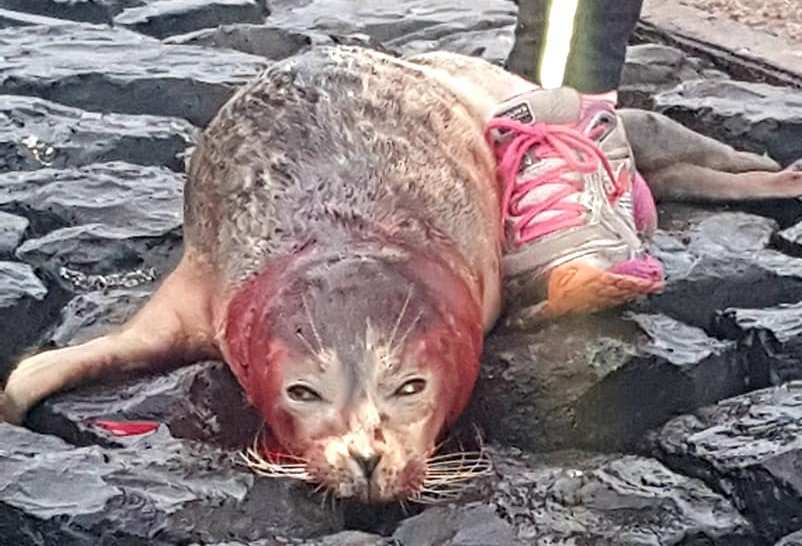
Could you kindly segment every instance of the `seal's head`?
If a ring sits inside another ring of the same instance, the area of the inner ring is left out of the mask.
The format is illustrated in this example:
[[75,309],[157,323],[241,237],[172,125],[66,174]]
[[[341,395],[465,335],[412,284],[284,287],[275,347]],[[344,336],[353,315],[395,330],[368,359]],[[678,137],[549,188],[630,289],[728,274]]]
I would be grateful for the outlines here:
[[418,496],[435,474],[431,460],[439,434],[459,416],[468,401],[477,376],[482,340],[480,311],[465,282],[441,262],[418,259],[399,260],[367,255],[353,255],[318,259],[271,269],[242,287],[229,305],[226,334],[229,361],[252,404],[260,411],[279,446],[298,460],[302,475],[342,497],[353,497],[366,502],[381,502]]

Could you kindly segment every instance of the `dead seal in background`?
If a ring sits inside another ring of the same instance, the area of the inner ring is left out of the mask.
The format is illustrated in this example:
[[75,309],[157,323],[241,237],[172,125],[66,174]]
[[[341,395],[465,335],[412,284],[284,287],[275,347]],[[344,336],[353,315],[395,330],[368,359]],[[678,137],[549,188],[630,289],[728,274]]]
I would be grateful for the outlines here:
[[[45,352],[24,360],[10,376],[0,403],[1,418],[19,423],[33,405],[54,392],[114,374],[152,370],[207,358],[224,358],[269,428],[277,447],[289,454],[291,464],[275,466],[276,473],[315,482],[338,495],[376,502],[427,496],[434,481],[469,471],[476,460],[437,459],[436,441],[465,408],[476,380],[484,335],[500,316],[502,299],[500,193],[495,176],[495,159],[483,133],[497,103],[533,85],[478,59],[440,52],[402,60],[361,48],[317,48],[277,64],[230,99],[207,128],[192,158],[185,192],[184,257],[143,309],[118,331],[78,346]],[[640,168],[657,197],[741,199],[802,195],[802,174],[782,171],[769,159],[732,150],[652,113],[625,110],[623,117]]]

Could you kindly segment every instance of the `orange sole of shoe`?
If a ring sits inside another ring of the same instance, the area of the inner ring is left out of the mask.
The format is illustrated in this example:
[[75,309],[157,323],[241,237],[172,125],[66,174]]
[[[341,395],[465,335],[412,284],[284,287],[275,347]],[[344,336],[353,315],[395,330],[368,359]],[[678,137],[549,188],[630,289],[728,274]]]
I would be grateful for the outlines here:
[[538,313],[544,318],[552,318],[564,315],[590,313],[622,305],[642,296],[659,292],[665,284],[662,280],[647,279],[626,275],[615,274],[582,262],[572,262],[555,268],[550,275],[548,283],[548,299]]

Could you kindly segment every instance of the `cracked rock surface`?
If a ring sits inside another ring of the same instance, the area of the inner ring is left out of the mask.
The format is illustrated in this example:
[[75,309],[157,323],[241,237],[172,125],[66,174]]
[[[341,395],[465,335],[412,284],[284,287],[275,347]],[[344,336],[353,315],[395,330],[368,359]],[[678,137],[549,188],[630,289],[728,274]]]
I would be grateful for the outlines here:
[[654,94],[674,89],[681,82],[703,78],[718,79],[727,79],[727,75],[716,70],[700,59],[692,57],[675,48],[657,44],[641,44],[628,48],[619,86],[619,101],[622,106],[635,108],[654,109]]
[[194,140],[197,130],[183,119],[142,115],[136,116],[111,113],[104,114],[71,108],[33,97],[2,95],[0,99],[0,172],[33,170],[48,167],[61,169],[103,162],[120,161],[141,165],[166,166],[175,171],[184,171],[182,154]]
[[85,24],[56,26],[27,26],[0,31],[0,56],[4,59],[3,68],[0,72],[0,93],[33,96],[92,111],[181,117],[198,126],[204,126],[236,88],[258,74],[267,65],[264,59],[233,51],[162,44],[158,40],[125,29]]
[[116,26],[120,26],[158,38],[184,33],[225,24],[240,23],[264,23],[266,9],[262,0],[157,0],[138,6],[127,8],[114,18],[113,22]]
[[732,498],[739,511],[752,521],[758,533],[766,540],[778,540],[786,534],[802,528],[802,413],[802,382],[794,381],[778,387],[757,391],[723,401],[669,421],[663,428],[651,435],[649,441],[652,453],[676,471],[699,478],[716,490]]
[[490,337],[472,407],[473,415],[485,428],[490,439],[538,451],[580,445],[598,449],[618,449],[635,443],[650,428],[681,412],[745,391],[749,382],[748,371],[738,353],[734,342],[714,339],[698,328],[691,327],[663,315],[634,314],[623,317],[605,314],[554,322],[531,334],[498,332]]
[[0,257],[9,257],[19,245],[22,240],[29,225],[29,221],[23,217],[3,212],[0,211]]
[[45,436],[6,424],[0,424],[0,524],[0,534],[8,545],[40,543],[69,545],[118,543],[167,545],[194,541],[211,542],[234,537],[246,540],[269,539],[268,544],[277,544],[280,537],[322,534],[337,528],[337,517],[291,484],[274,480],[259,480],[237,464],[231,454],[200,442],[178,441],[159,431],[131,442],[127,446],[109,451],[96,446],[74,447],[53,436]]
[[501,478],[494,486],[490,502],[503,519],[515,526],[517,538],[525,544],[571,544],[575,539],[585,544],[736,545],[754,544],[755,536],[750,524],[725,497],[708,488],[702,481],[673,472],[656,460],[632,455],[605,455],[577,452],[556,452],[548,454],[530,455],[511,450],[494,453],[497,471]]
[[[5,363],[17,356],[32,343],[43,329],[47,321],[52,320],[53,306],[52,298],[48,298],[48,289],[37,276],[31,266],[24,263],[8,261],[0,261],[0,328],[3,338],[0,344],[0,361]],[[5,378],[9,369],[6,365],[0,372],[0,378]]]
[[756,83],[727,80],[696,80],[687,82],[674,89],[655,96],[655,104],[657,109],[696,131],[726,142],[738,148],[759,153],[766,153],[785,166],[800,158],[799,142],[802,137],[802,104],[799,100],[799,90]]
[[[737,206],[660,205],[660,228],[651,247],[669,274],[665,292],[618,311],[552,322],[523,333],[497,328],[487,340],[480,381],[458,437],[481,429],[496,470],[453,502],[437,506],[367,508],[344,503],[333,509],[307,486],[258,478],[238,464],[237,451],[252,441],[260,426],[225,363],[208,361],[151,375],[84,387],[50,397],[31,412],[24,428],[0,424],[0,546],[166,545],[451,546],[636,546],[792,546],[801,542],[802,306],[802,201],[789,200]],[[503,64],[512,49],[517,7],[513,1],[329,0],[0,0],[0,383],[17,357],[33,347],[62,347],[83,342],[119,326],[143,304],[180,254],[184,162],[200,131],[235,89],[273,63],[308,48],[340,43],[362,45],[402,55],[446,48]],[[802,156],[799,91],[734,80],[681,50],[645,43],[629,49],[620,96],[625,104],[659,109],[692,128],[740,148],[768,153],[786,165]],[[145,422],[152,432],[120,437],[97,421]]]

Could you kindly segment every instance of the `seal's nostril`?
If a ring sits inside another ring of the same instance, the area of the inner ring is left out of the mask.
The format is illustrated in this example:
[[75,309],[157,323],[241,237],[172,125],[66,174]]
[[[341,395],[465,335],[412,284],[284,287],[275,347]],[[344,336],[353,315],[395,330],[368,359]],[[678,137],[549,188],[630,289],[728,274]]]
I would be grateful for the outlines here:
[[374,454],[366,457],[361,455],[353,454],[351,455],[361,468],[366,479],[370,479],[375,469],[379,463],[381,458],[381,454]]

